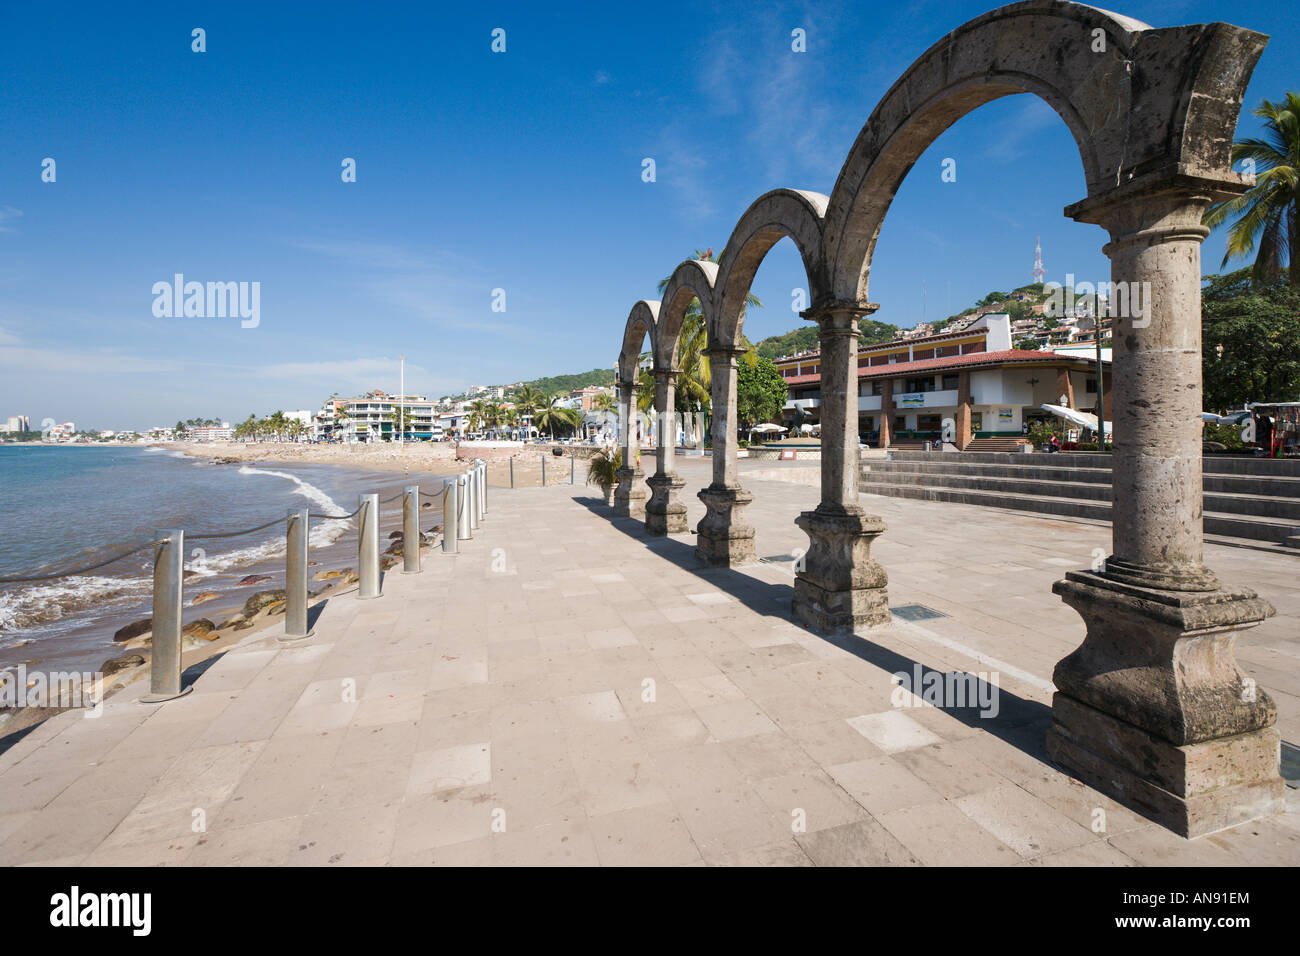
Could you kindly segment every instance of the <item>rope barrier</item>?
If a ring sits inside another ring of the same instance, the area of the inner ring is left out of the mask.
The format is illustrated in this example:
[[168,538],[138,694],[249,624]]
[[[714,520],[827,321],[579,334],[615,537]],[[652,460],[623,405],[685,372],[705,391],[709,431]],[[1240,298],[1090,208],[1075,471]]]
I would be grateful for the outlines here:
[[[0,584],[27,583],[51,580],[82,574],[101,568],[152,547],[155,542],[150,541],[108,559],[85,567],[48,573],[39,575],[0,577]],[[186,535],[186,541],[222,539],[237,537],[253,533],[282,523],[286,518],[278,518],[251,528],[228,532],[215,532]],[[325,520],[348,520],[360,514],[362,506],[358,505],[354,511],[345,515],[329,515],[309,513],[310,518]],[[403,497],[406,493],[402,492],[388,498],[381,500],[381,504],[391,502]],[[441,488],[436,492],[424,494],[425,499],[433,499],[441,495],[445,489]]]
[[264,524],[251,528],[238,531],[220,533],[216,532],[209,533],[188,535],[186,536],[188,541],[228,538],[241,536],[282,523],[286,519],[282,518],[278,518]]
[[15,577],[0,577],[0,584],[13,583],[22,583],[56,579],[84,573],[103,567],[153,546],[153,542],[148,542],[133,549],[101,562],[83,568],[56,572],[42,575]]

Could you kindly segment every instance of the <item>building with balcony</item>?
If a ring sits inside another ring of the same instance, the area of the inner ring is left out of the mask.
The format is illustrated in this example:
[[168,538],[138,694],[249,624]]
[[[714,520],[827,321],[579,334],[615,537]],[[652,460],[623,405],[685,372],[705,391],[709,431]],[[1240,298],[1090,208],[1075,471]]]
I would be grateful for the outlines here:
[[[1010,318],[1006,313],[986,313],[965,330],[863,347],[858,352],[859,437],[870,445],[884,447],[903,441],[937,440],[942,436],[945,420],[952,420],[956,447],[965,450],[976,439],[1020,438],[1033,419],[1050,417],[1040,406],[1051,403],[1091,412],[1097,405],[1097,364],[1094,358],[1079,352],[1048,352],[1012,348]],[[786,380],[788,393],[782,420],[791,428],[820,421],[820,353],[812,352],[776,360],[775,365]],[[1109,421],[1109,356],[1103,356],[1106,416]]]
[[318,439],[349,442],[372,442],[395,439],[399,420],[403,425],[404,440],[428,440],[441,436],[442,431],[433,402],[419,395],[393,396],[377,390],[355,398],[332,398],[312,417],[313,433]]
[[200,442],[223,441],[230,441],[233,437],[233,430],[229,422],[223,422],[218,426],[193,426],[187,429],[187,434],[190,440]]

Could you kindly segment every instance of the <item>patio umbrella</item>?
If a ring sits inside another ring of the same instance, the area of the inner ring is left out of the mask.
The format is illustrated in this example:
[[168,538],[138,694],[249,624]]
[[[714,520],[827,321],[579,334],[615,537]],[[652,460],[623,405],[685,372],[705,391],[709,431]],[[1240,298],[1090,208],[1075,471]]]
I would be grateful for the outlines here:
[[750,432],[760,433],[779,432],[787,431],[787,427],[769,423],[754,426]]
[[[1043,404],[1041,408],[1069,422],[1094,431],[1098,429],[1097,417],[1092,414],[1083,412],[1057,405]],[[1111,421],[1105,423],[1107,434],[1111,432]]]

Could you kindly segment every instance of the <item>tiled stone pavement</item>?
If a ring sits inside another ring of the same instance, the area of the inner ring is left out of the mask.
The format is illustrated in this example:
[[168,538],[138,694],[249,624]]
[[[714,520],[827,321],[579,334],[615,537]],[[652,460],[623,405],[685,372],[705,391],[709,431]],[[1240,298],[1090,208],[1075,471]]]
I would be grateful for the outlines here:
[[[891,575],[891,605],[921,603],[951,616],[890,626],[833,644],[790,623],[790,551],[807,543],[791,519],[817,502],[815,487],[752,480],[759,553],[777,559],[734,572],[698,568],[691,535],[649,540],[636,522],[618,521],[582,486],[492,492],[488,520],[457,557],[428,553],[421,576],[386,575],[382,599],[360,603],[352,593],[331,600],[304,646],[278,646],[273,633],[253,637],[208,666],[190,696],[155,707],[140,705],[138,687],[111,699],[99,720],[68,713],[47,722],[0,757],[0,864],[825,864],[1119,865],[1300,863],[1300,808],[1291,790],[1289,813],[1189,842],[1168,833],[1050,767],[1042,753],[1053,664],[1081,640],[1082,622],[1050,593],[1050,583],[1109,542],[1106,528],[961,505],[864,496],[863,504],[890,524],[876,550]],[[1285,738],[1300,738],[1300,558],[1211,546],[1207,559],[1226,581],[1252,584],[1280,613],[1240,641],[1242,665],[1278,700]],[[914,668],[1000,674],[999,716],[891,705],[891,674]],[[694,492],[707,479],[706,462],[681,461],[692,527],[703,512]]]

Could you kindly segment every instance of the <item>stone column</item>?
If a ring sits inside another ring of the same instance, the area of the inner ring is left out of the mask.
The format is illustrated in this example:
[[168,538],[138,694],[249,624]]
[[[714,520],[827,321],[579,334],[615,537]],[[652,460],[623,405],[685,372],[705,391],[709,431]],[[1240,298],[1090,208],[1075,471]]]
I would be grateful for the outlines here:
[[1236,635],[1275,612],[1250,589],[1222,586],[1202,562],[1200,245],[1208,232],[1200,223],[1205,207],[1227,194],[1216,183],[1183,178],[1078,204],[1066,211],[1076,219],[1105,226],[1112,239],[1105,249],[1112,267],[1112,302],[1128,308],[1114,320],[1112,382],[1115,446],[1113,458],[1113,553],[1098,570],[1071,572],[1053,590],[1083,618],[1088,630],[1081,646],[1057,664],[1048,756],[1077,777],[1184,836],[1198,836],[1282,809],[1276,706],[1235,664]]
[[964,451],[973,439],[972,426],[972,405],[969,370],[963,370],[958,373],[958,392],[957,407],[955,415],[955,426],[956,430],[955,443],[958,450]]
[[892,386],[892,378],[888,377],[882,380],[882,386],[880,420],[878,448],[888,449],[892,443],[893,417]]
[[614,512],[616,517],[644,518],[646,491],[642,485],[643,473],[637,465],[638,446],[635,418],[637,411],[637,385],[635,380],[620,380],[618,384],[620,401],[619,410],[620,443],[622,451],[623,465],[618,471],[619,481],[614,497]]
[[675,473],[674,458],[676,440],[675,417],[675,387],[680,368],[655,370],[655,404],[658,420],[658,429],[655,473],[647,482],[651,489],[651,496],[645,507],[647,533],[658,535],[687,532],[686,508],[680,497],[680,490],[686,483]]
[[796,575],[793,602],[793,613],[809,627],[834,633],[889,623],[886,572],[870,555],[871,542],[886,529],[880,517],[866,514],[858,505],[858,319],[876,309],[835,304],[803,312],[803,317],[818,322],[821,359],[821,503],[814,511],[801,513],[795,523],[810,536],[810,546]]
[[752,500],[752,495],[739,485],[737,471],[736,405],[737,401],[736,362],[745,350],[713,344],[706,352],[710,361],[712,420],[711,426],[713,482],[697,494],[706,507],[706,514],[698,526],[696,555],[701,560],[713,566],[737,566],[755,561],[754,528],[743,520],[743,510]]

